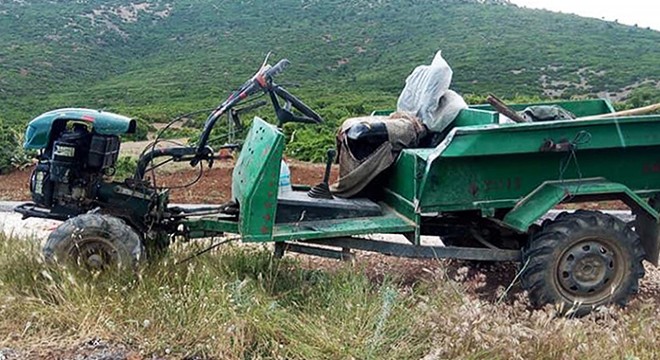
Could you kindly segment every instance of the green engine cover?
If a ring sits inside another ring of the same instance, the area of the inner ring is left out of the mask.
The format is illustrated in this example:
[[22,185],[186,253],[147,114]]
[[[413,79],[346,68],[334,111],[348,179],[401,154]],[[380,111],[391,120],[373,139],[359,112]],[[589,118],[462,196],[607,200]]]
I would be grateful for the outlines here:
[[78,121],[90,123],[93,131],[98,134],[105,135],[118,135],[136,132],[136,121],[127,117],[113,113],[96,110],[80,108],[65,108],[51,111],[43,114],[33,119],[28,125],[23,146],[26,149],[42,149],[46,147],[51,138],[51,134],[54,130],[58,132],[62,130],[68,121]]

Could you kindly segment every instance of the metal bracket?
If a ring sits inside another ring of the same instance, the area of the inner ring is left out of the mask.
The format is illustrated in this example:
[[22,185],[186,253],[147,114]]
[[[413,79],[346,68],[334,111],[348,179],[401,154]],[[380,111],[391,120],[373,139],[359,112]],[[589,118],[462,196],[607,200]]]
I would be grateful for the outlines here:
[[306,244],[312,244],[333,247],[339,247],[345,249],[350,249],[381,253],[381,254],[401,257],[416,258],[439,259],[447,258],[467,260],[486,261],[521,261],[521,252],[517,250],[461,247],[431,246],[415,245],[351,237],[339,237],[335,238],[309,240],[304,242]]
[[297,243],[277,242],[275,245],[274,257],[278,258],[282,258],[286,251],[309,255],[340,260],[347,261],[352,261],[354,258],[354,254],[352,254],[350,248],[344,248],[340,251],[332,249],[323,248],[304,245]]

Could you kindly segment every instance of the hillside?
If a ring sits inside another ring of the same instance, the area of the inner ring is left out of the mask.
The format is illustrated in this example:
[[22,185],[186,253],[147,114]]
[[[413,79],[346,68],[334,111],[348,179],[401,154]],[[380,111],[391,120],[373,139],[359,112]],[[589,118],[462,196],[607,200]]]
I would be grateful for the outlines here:
[[106,1],[0,0],[0,104],[4,121],[23,125],[29,118],[54,107],[83,106],[113,110],[153,121],[163,121],[178,113],[215,105],[226,92],[252,74],[269,50],[277,58],[288,57],[293,64],[280,81],[296,87],[290,89],[320,111],[330,122],[327,133],[341,117],[367,112],[376,107],[391,107],[409,72],[419,63],[428,62],[439,47],[454,69],[454,87],[463,94],[482,95],[492,91],[508,99],[515,96],[564,97],[589,94],[609,95],[616,100],[622,100],[638,87],[655,96],[660,85],[660,32],[575,16],[520,8],[501,0],[389,1],[365,0],[292,0],[262,1],[254,0]]

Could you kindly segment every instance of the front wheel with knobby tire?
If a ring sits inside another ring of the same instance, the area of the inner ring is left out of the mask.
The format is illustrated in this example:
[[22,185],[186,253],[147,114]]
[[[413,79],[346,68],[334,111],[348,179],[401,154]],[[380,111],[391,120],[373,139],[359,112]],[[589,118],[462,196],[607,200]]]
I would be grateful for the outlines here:
[[136,231],[120,219],[112,216],[99,214],[84,214],[69,219],[61,224],[57,229],[50,234],[43,249],[44,258],[50,262],[75,264],[87,270],[98,271],[112,269],[124,270],[136,268],[144,259],[144,250],[141,238]]
[[613,216],[594,211],[578,211],[573,213],[563,213],[554,220],[545,223],[523,250],[523,269],[521,275],[522,285],[528,292],[532,304],[538,307],[548,304],[557,304],[559,312],[565,315],[584,316],[599,306],[610,304],[625,306],[631,295],[637,293],[639,280],[645,275],[642,263],[644,256],[639,236],[622,221]]

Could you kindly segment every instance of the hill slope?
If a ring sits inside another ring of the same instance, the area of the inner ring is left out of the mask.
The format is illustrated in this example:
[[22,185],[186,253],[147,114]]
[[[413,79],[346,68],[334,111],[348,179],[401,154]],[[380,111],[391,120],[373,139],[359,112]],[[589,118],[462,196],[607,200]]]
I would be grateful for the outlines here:
[[81,1],[0,0],[0,102],[5,120],[22,123],[49,108],[73,105],[110,109],[151,119],[163,119],[183,111],[216,105],[222,95],[241,82],[257,68],[266,52],[273,51],[275,58],[287,57],[294,63],[281,81],[302,85],[293,90],[333,122],[349,114],[364,113],[374,106],[392,105],[408,73],[419,63],[428,62],[439,47],[454,69],[454,87],[462,93],[484,94],[491,91],[506,97],[518,95],[566,97],[577,94],[612,93],[618,99],[640,86],[655,90],[660,84],[660,32],[574,16],[519,8],[503,1],[335,0],[221,0],[195,0]]

